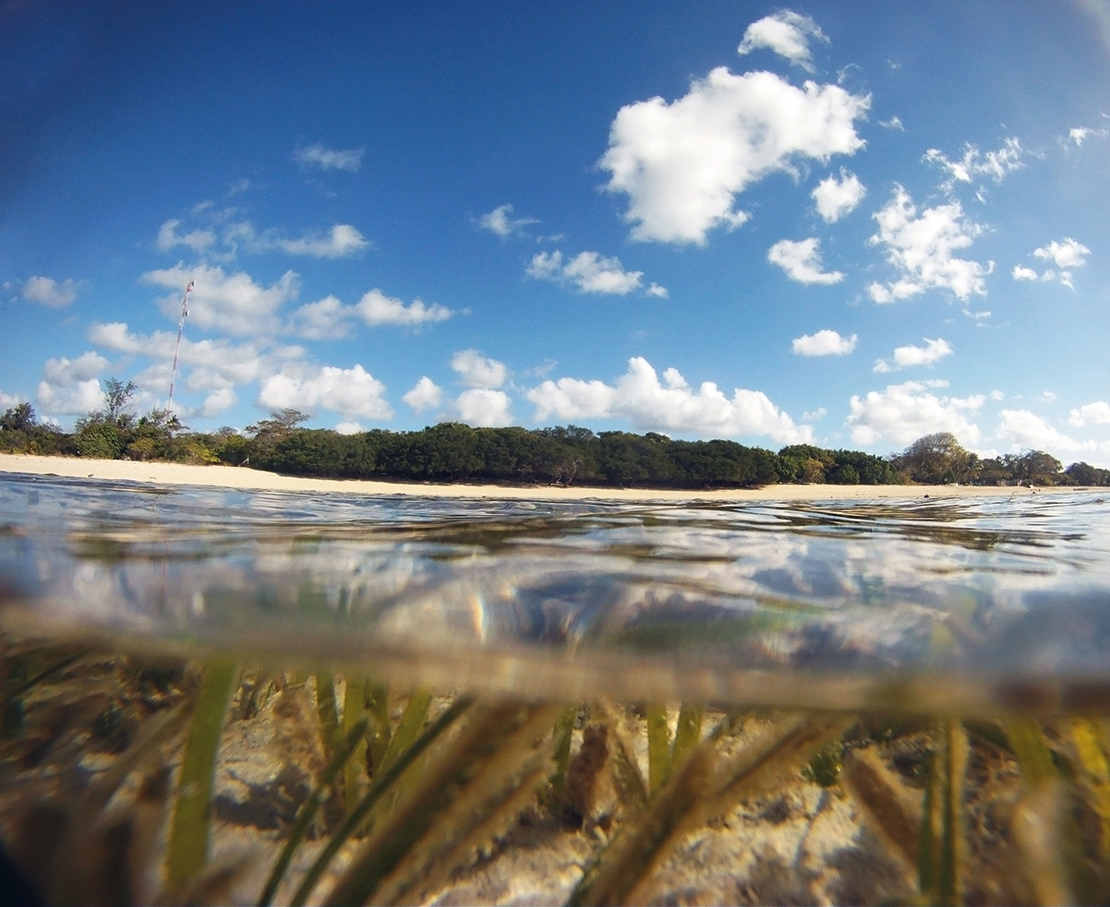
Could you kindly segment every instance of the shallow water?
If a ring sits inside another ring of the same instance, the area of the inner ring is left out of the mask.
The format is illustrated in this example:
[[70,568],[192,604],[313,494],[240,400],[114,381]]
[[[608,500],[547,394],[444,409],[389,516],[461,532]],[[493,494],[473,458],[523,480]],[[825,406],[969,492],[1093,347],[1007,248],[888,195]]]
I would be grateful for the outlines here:
[[852,708],[890,707],[961,712],[1110,710],[1110,509],[1098,492],[928,500],[910,488],[904,501],[727,504],[537,503],[211,489],[5,475],[0,478],[0,621],[6,628],[38,634],[95,637],[124,648],[356,666],[387,679],[481,692],[557,698],[608,695],[628,700],[695,700],[725,704]]

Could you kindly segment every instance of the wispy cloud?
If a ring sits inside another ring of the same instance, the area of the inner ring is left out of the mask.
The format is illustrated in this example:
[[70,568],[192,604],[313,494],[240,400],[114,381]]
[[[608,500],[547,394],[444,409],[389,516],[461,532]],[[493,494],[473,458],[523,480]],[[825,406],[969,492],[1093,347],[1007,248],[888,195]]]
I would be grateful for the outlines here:
[[997,151],[982,153],[978,147],[972,144],[966,144],[963,149],[963,156],[958,160],[951,160],[938,149],[929,149],[924,156],[924,161],[938,166],[948,174],[948,178],[940,185],[943,191],[950,191],[958,183],[970,183],[977,178],[986,177],[997,183],[1002,181],[1008,174],[1025,166],[1022,157],[1026,153],[1017,137],[1008,137]]
[[318,143],[302,148],[297,148],[294,152],[294,159],[304,165],[315,166],[325,170],[338,170],[350,172],[356,172],[360,169],[365,148],[339,150],[329,149]]
[[516,234],[523,234],[525,227],[540,223],[538,219],[529,217],[515,218],[511,216],[514,210],[512,204],[504,204],[477,218],[475,222],[480,228],[488,230],[503,238]]

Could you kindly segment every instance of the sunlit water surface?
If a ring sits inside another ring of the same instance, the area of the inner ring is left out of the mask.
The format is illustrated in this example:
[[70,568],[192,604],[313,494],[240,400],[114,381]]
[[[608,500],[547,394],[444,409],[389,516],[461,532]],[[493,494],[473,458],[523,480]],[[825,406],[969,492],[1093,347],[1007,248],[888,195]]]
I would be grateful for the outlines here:
[[4,476],[0,478],[0,621],[10,630],[91,638],[127,648],[353,666],[396,680],[483,692],[559,698],[605,695],[637,700],[688,699],[721,703],[857,708],[890,706],[936,711],[1110,709],[1110,508],[1098,492],[929,500],[922,489],[907,489],[905,500],[802,503],[539,503],[171,487],[50,477]]

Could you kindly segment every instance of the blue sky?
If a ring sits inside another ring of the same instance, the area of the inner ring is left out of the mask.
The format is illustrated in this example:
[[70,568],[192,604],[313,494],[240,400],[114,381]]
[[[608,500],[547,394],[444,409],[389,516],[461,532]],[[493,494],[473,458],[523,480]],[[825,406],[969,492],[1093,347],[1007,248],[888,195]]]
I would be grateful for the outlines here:
[[137,411],[166,405],[183,288],[194,280],[172,405],[190,428],[242,427],[286,406],[310,412],[313,427],[408,430],[454,418],[475,425],[580,425],[696,438],[725,437],[774,449],[799,441],[889,454],[928,432],[949,431],[984,456],[1040,448],[1064,460],[1110,466],[1110,2],[790,3],[359,3],[242,5],[8,1],[0,9],[0,407],[29,399],[41,417],[65,426],[99,404],[106,377],[135,381]]

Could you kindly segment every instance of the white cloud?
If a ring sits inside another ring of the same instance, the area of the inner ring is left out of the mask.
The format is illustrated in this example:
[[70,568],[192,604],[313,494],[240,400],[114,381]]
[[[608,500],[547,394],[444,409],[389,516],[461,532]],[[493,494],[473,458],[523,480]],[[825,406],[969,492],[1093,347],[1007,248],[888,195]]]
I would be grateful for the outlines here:
[[203,402],[199,415],[203,418],[214,418],[229,409],[239,400],[231,387],[223,387],[215,390],[207,396]]
[[184,235],[177,234],[177,229],[181,224],[180,219],[171,219],[166,221],[161,225],[156,242],[157,248],[161,251],[167,251],[178,246],[185,246],[190,248],[195,252],[200,253],[217,241],[215,233],[209,230],[194,230]]
[[468,387],[490,389],[500,387],[507,379],[507,367],[501,362],[481,355],[477,350],[468,349],[455,353],[451,360],[451,368],[457,373],[462,384]]
[[292,255],[306,255],[311,257],[332,259],[354,254],[366,249],[370,244],[355,227],[345,224],[339,224],[332,227],[328,234],[322,235],[315,233],[295,240],[283,239],[276,239],[272,241],[275,247]]
[[1085,140],[1091,137],[1106,137],[1110,132],[1105,129],[1097,129],[1089,127],[1076,127],[1069,130],[1068,139],[1077,146],[1081,146]]
[[916,366],[929,366],[952,353],[953,349],[947,341],[939,338],[935,340],[924,338],[925,346],[921,347],[909,345],[896,348],[894,352],[894,366],[881,359],[876,362],[873,371],[878,372],[888,372],[892,370]]
[[336,424],[335,429],[336,433],[340,435],[350,435],[362,432],[363,429],[360,423],[356,421],[342,421]]
[[830,176],[820,182],[811,194],[818,213],[828,223],[835,222],[856,208],[866,194],[866,189],[856,175],[841,167],[839,180],[834,176]]
[[737,75],[720,66],[703,79],[694,81],[686,95],[671,103],[659,97],[622,107],[611,124],[608,150],[599,163],[611,175],[606,189],[630,197],[625,220],[633,224],[633,240],[705,244],[707,231],[717,227],[735,228],[747,220],[748,214],[734,208],[735,196],[753,183],[773,173],[793,170],[792,158],[801,157],[824,161],[834,154],[852,154],[865,145],[854,129],[854,121],[867,113],[870,97],[853,95],[838,86],[808,82],[800,89],[768,71]]
[[304,148],[299,148],[294,151],[294,159],[303,164],[317,166],[324,170],[335,169],[350,172],[357,172],[360,168],[365,149],[363,148],[340,150],[329,149],[318,143]]
[[1040,260],[1053,262],[1057,267],[1066,269],[1083,266],[1085,262],[1086,256],[1090,254],[1090,249],[1068,236],[1062,242],[1052,241],[1046,245],[1035,250],[1032,254]]
[[222,268],[203,264],[187,268],[182,262],[174,267],[146,272],[142,277],[144,282],[175,290],[159,302],[162,312],[175,323],[179,320],[183,288],[192,280],[196,280],[190,301],[189,323],[206,330],[219,330],[235,335],[253,335],[274,332],[280,327],[277,312],[285,303],[295,299],[299,291],[298,277],[291,269],[270,287],[263,287],[245,272],[226,273]]
[[[179,366],[181,371],[188,369],[187,386],[194,390],[220,390],[256,380],[303,358],[304,350],[298,346],[264,348],[257,342],[235,344],[223,338],[194,341],[184,336],[180,347]],[[89,340],[99,347],[115,352],[146,357],[164,365],[162,385],[168,387],[169,366],[176,346],[176,331],[157,331],[148,335],[133,334],[124,322],[93,324],[88,331]]]
[[486,229],[503,238],[516,234],[522,233],[524,228],[531,225],[541,223],[537,218],[512,218],[513,206],[509,204],[504,204],[479,217],[476,222],[479,227]]
[[336,412],[348,418],[361,417],[376,420],[389,420],[394,413],[383,397],[385,386],[357,364],[350,368],[295,366],[262,380],[258,403],[266,408],[276,410],[290,408],[310,410],[321,408]]
[[804,443],[812,440],[812,430],[807,426],[798,426],[761,392],[735,388],[731,400],[713,382],[705,382],[694,391],[676,369],[666,369],[661,383],[654,368],[642,357],[632,357],[627,372],[612,385],[596,380],[586,381],[570,378],[546,381],[527,392],[526,398],[536,406],[534,420],[541,422],[554,418],[563,422],[604,418],[626,419],[641,431],[685,432],[718,437],[765,435],[780,443]]
[[1068,419],[1069,424],[1078,427],[1101,424],[1110,424],[1110,404],[1105,401],[1097,401],[1071,410]]
[[822,407],[818,407],[816,410],[804,412],[802,416],[802,421],[809,422],[814,421],[818,421],[826,416],[828,412],[826,408]]
[[780,10],[749,25],[737,50],[738,54],[745,55],[759,48],[769,49],[809,72],[815,71],[809,44],[811,40],[828,43],[829,39],[823,33],[811,17],[786,10]]
[[1086,264],[1086,256],[1090,254],[1090,248],[1069,237],[1065,237],[1063,241],[1052,241],[1044,246],[1035,249],[1032,255],[1041,261],[1050,262],[1060,269],[1050,268],[1039,274],[1033,269],[1018,265],[1013,268],[1012,275],[1014,280],[1023,281],[1059,282],[1070,289],[1074,289],[1072,268],[1081,267]]
[[911,297],[929,289],[947,289],[964,302],[972,295],[986,295],[984,278],[993,268],[993,261],[986,266],[976,262],[956,257],[954,253],[971,245],[982,229],[965,219],[960,203],[956,201],[919,212],[905,189],[898,185],[891,199],[874,217],[879,225],[879,232],[870,238],[869,244],[886,246],[888,262],[900,271],[901,279],[886,285],[872,283],[868,290],[874,302],[883,303]]
[[933,394],[931,390],[948,386],[945,381],[915,382],[911,381],[898,385],[889,385],[882,391],[870,391],[862,398],[854,394],[850,401],[850,413],[847,420],[854,443],[866,446],[876,445],[883,440],[902,447],[925,435],[940,432],[952,432],[964,445],[976,445],[980,435],[978,428],[968,417],[980,408],[986,397],[981,395],[959,398]]
[[[535,255],[526,270],[527,274],[534,278],[569,283],[576,287],[579,292],[609,295],[626,295],[635,290],[642,289],[643,271],[625,271],[617,258],[606,258],[593,251],[583,251],[568,261],[560,250],[549,252],[542,252]],[[654,283],[644,292],[656,296],[666,296],[668,291]]]
[[23,283],[22,292],[22,299],[52,308],[63,308],[73,303],[77,296],[79,284],[70,278],[59,283],[51,278],[43,276],[33,276]]
[[315,340],[343,338],[349,334],[350,326],[350,318],[353,312],[353,307],[346,306],[334,296],[330,295],[322,299],[299,307],[292,315],[290,330],[299,337]]
[[1026,410],[1002,410],[997,436],[1010,443],[1015,452],[1030,449],[1052,452],[1064,452],[1071,453],[1097,449],[1097,444],[1092,441],[1079,442],[1065,435],[1033,413]]
[[422,376],[413,388],[403,395],[402,400],[411,408],[418,413],[441,406],[443,399],[443,391],[428,376]]
[[804,335],[792,341],[792,349],[795,354],[806,356],[846,355],[855,349],[857,342],[857,335],[853,334],[847,339],[834,330],[825,329],[819,331],[812,335]]
[[886,129],[897,131],[905,132],[905,128],[903,123],[900,118],[896,116],[892,116],[890,119],[879,121],[878,125]]
[[42,411],[52,416],[67,415],[83,415],[103,407],[104,399],[98,376],[108,368],[109,361],[94,351],[87,351],[74,360],[64,357],[48,359],[44,366],[43,377],[37,388],[36,402]]
[[16,406],[24,402],[29,402],[19,394],[13,395],[0,390],[0,409],[5,410]]
[[452,317],[454,313],[450,308],[434,303],[429,305],[417,298],[406,306],[400,299],[386,296],[380,289],[374,288],[363,296],[355,306],[358,315],[369,326],[389,325],[404,326],[412,326],[443,321]]
[[768,261],[782,268],[790,279],[806,284],[831,285],[843,280],[844,274],[838,271],[824,272],[818,248],[819,240],[814,237],[800,241],[782,240],[774,244],[768,252]]
[[978,177],[989,177],[996,183],[1000,182],[1010,173],[1023,167],[1022,155],[1026,153],[1016,137],[1005,138],[1002,149],[984,154],[973,144],[965,144],[963,157],[957,161],[949,160],[939,149],[929,149],[922,160],[939,166],[949,174],[948,179],[941,184],[942,191],[951,191],[956,182],[969,183]]
[[512,424],[513,419],[509,410],[510,398],[503,391],[479,387],[467,390],[461,393],[455,403],[461,421],[475,427],[499,427]]

